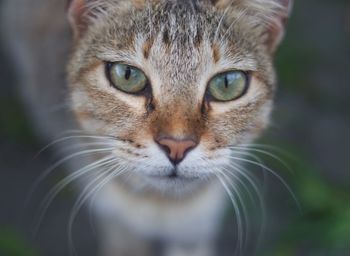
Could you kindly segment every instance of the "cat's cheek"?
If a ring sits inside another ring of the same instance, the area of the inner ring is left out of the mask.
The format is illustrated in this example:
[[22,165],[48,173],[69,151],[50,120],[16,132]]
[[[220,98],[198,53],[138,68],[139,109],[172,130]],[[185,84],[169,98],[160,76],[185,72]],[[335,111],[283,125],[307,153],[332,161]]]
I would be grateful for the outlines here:
[[76,87],[71,94],[71,108],[76,117],[78,122],[83,129],[87,132],[95,134],[119,136],[124,132],[130,133],[134,129],[135,125],[130,125],[141,121],[134,119],[133,120],[126,114],[130,112],[128,107],[124,105],[113,104],[113,97],[107,101],[105,97],[98,97],[99,94],[93,93],[86,90],[78,89],[82,87]]
[[95,132],[99,130],[105,125],[104,122],[99,121],[92,116],[90,110],[93,109],[93,105],[91,103],[88,99],[88,95],[84,91],[76,89],[74,89],[71,94],[70,105],[71,103],[71,108],[79,124],[84,130],[88,132],[92,132],[97,133]]
[[209,128],[202,137],[202,139],[209,150],[215,151],[215,150],[231,146],[242,144],[250,143],[258,137],[268,126],[270,122],[270,116],[273,104],[272,105],[272,100],[267,100],[258,105],[256,105],[251,109],[244,109],[228,112],[224,114],[218,115],[215,118],[211,119],[208,125]]

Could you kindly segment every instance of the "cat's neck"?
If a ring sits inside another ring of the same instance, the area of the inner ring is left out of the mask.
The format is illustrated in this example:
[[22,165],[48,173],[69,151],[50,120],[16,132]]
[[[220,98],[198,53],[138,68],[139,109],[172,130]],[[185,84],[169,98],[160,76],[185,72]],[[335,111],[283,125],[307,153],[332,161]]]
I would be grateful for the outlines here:
[[[119,181],[110,183],[99,195],[99,199],[95,201],[97,205],[96,209],[101,209],[102,219],[113,219],[118,218],[120,223],[123,223],[130,228],[138,233],[147,236],[152,232],[155,236],[166,237],[177,240],[182,239],[189,240],[198,237],[208,237],[215,236],[220,224],[216,221],[222,214],[226,204],[225,198],[225,193],[220,185],[214,180],[202,186],[191,195],[193,196],[179,197],[163,196],[158,192],[148,190],[131,192],[125,183]],[[188,237],[183,237],[183,229],[187,230]]]

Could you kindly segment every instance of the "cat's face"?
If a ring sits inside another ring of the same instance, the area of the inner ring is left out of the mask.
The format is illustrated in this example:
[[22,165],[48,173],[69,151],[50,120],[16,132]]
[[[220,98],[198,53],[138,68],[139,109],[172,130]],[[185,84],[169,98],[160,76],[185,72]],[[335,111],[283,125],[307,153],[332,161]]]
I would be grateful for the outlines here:
[[[156,188],[168,189],[205,180],[224,169],[229,169],[232,161],[231,151],[230,147],[250,142],[260,134],[267,125],[271,109],[275,82],[272,57],[275,45],[274,38],[266,23],[271,20],[264,20],[265,12],[258,16],[252,9],[242,8],[241,4],[225,5],[226,0],[214,4],[208,1],[111,1],[106,1],[106,6],[91,5],[89,21],[85,20],[83,29],[76,29],[77,40],[69,68],[69,80],[71,89],[72,107],[82,127],[93,134],[114,136],[115,142],[114,156],[134,177]],[[75,15],[76,26],[83,25]]]

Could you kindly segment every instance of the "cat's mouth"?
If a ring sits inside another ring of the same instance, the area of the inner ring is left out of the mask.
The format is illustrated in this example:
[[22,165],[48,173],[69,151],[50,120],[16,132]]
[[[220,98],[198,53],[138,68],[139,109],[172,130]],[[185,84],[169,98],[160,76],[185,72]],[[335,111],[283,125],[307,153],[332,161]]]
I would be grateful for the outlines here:
[[198,185],[203,184],[202,180],[198,177],[193,177],[176,173],[171,173],[173,174],[163,175],[156,175],[148,176],[148,179],[149,185],[158,190],[159,189],[164,193],[168,192],[172,193],[176,192],[177,195],[192,191],[198,187]]
[[163,173],[151,174],[147,175],[151,178],[160,180],[177,181],[175,180],[190,181],[188,182],[198,180],[201,178],[198,175],[190,174],[186,172],[185,172],[177,167],[175,167]]
[[167,173],[161,174],[157,174],[149,175],[150,177],[158,179],[167,179],[171,180],[182,179],[198,179],[195,177],[186,177],[180,174],[178,169],[179,168],[175,167],[172,169]]

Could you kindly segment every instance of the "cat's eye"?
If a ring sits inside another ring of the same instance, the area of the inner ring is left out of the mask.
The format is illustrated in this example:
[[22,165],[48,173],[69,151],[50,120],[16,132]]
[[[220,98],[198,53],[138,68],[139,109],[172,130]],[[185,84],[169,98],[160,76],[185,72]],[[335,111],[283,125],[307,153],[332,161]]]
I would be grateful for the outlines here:
[[148,81],[144,73],[139,69],[135,67],[128,65],[120,63],[108,63],[107,66],[107,75],[112,85],[118,89],[127,93],[138,93],[144,90],[148,83]]
[[209,83],[208,87],[208,91],[213,99],[219,101],[231,101],[239,98],[244,95],[247,89],[248,85],[248,76],[245,72],[241,71],[231,71],[227,72],[214,76]]

